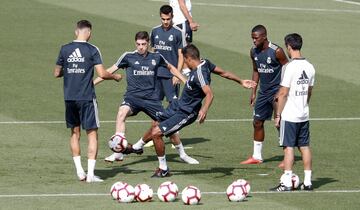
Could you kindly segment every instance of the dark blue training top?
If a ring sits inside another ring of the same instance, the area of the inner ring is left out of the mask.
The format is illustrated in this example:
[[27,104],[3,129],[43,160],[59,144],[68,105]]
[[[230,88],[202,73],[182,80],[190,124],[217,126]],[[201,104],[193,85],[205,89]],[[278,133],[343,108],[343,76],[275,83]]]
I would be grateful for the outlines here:
[[211,81],[211,77],[210,76],[211,72],[215,69],[215,65],[210,62],[211,61],[206,60],[202,60],[201,64],[197,68],[196,70],[192,70],[184,87],[180,98],[178,103],[179,105],[179,109],[187,113],[198,113],[201,108],[202,101],[206,96],[202,89],[205,85],[210,85]]
[[[168,62],[177,68],[178,62],[178,50],[183,48],[185,45],[184,39],[182,34],[181,29],[176,26],[172,26],[169,30],[165,30],[160,24],[160,26],[154,27],[151,32],[150,38],[151,42],[151,46],[155,49],[155,51],[161,53]],[[171,78],[174,76],[167,69],[161,68],[160,68],[158,72],[158,76],[161,77],[167,78]]]
[[62,66],[64,78],[64,100],[93,100],[95,97],[95,91],[93,83],[94,66],[98,64],[102,64],[102,60],[100,51],[97,47],[87,42],[74,40],[74,41],[61,47],[61,48],[56,64]]
[[273,92],[278,90],[280,85],[282,64],[280,63],[276,57],[276,51],[279,47],[276,45],[269,42],[269,46],[266,50],[262,51],[260,49],[254,48],[251,49],[251,52],[256,64],[257,71],[259,72],[260,79],[259,84],[260,82],[260,87],[259,91],[262,93]]
[[147,52],[146,56],[141,55],[136,51],[132,52],[127,52],[122,55],[115,64],[119,68],[126,68],[127,90],[124,96],[130,96],[145,99],[154,100],[158,100],[159,97],[158,94],[159,91],[156,89],[157,75],[159,67],[167,68],[168,62],[163,56],[158,53]]

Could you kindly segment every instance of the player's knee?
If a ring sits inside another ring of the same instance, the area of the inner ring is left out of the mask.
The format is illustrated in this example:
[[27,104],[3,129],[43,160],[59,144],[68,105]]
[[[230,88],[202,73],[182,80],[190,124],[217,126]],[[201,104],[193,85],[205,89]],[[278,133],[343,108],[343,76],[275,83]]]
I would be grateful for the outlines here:
[[151,134],[153,138],[157,138],[162,136],[162,133],[159,127],[157,126],[156,126],[152,128],[151,133]]
[[254,120],[253,123],[253,127],[256,129],[262,129],[263,127],[264,122],[259,120]]

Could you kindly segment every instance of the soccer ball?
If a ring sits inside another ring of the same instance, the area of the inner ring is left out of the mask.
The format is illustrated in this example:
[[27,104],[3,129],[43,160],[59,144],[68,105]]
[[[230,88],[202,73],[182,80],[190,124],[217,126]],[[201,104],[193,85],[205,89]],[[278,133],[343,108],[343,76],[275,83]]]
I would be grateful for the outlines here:
[[128,143],[125,137],[121,135],[117,134],[111,137],[108,143],[111,150],[115,152],[123,152],[126,148],[128,144]]
[[230,201],[235,202],[239,202],[244,200],[248,195],[250,191],[250,185],[246,180],[242,179],[238,179],[228,186],[226,193],[229,200]]
[[171,202],[175,200],[178,194],[178,189],[177,185],[173,182],[169,181],[165,181],[167,182],[163,182],[159,187],[157,191],[158,198],[162,201],[165,202]]
[[133,201],[135,196],[135,192],[134,188],[130,185],[124,182],[117,182],[112,185],[110,192],[113,198],[119,202],[124,203],[128,203]]
[[135,186],[135,200],[139,202],[142,202],[151,201],[153,196],[153,191],[151,187],[149,185],[145,184],[139,184]]
[[[297,189],[299,187],[300,183],[300,181],[299,176],[293,173],[291,179],[292,185],[292,189]],[[284,183],[284,181],[283,181],[285,177],[285,175],[283,174],[280,179],[280,183]]]
[[187,205],[194,205],[199,203],[201,198],[201,193],[199,189],[197,187],[193,186],[187,186],[187,187],[183,189],[182,194],[182,201]]

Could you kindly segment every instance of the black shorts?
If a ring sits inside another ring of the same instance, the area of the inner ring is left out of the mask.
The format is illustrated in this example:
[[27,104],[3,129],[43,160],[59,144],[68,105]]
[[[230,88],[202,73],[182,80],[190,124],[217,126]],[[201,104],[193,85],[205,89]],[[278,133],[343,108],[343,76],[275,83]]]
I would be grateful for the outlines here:
[[171,103],[173,100],[177,100],[179,95],[180,85],[173,85],[172,80],[172,78],[168,78],[158,77],[160,89],[159,100],[163,100],[165,95],[167,101]]
[[140,112],[142,111],[143,112],[151,118],[156,121],[158,120],[159,113],[162,113],[164,110],[160,100],[148,100],[129,96],[125,96],[120,106],[125,106],[123,105],[129,106],[132,112],[131,116],[135,116],[136,115]]
[[[160,122],[159,127],[163,135],[167,136],[168,137],[180,130],[184,127],[191,124],[196,120],[198,114],[192,113],[189,114],[179,110],[176,111],[172,110],[174,112],[168,112],[166,113],[168,118],[167,119]],[[171,113],[172,115],[169,114]]]
[[253,118],[256,120],[270,120],[272,116],[273,112],[274,101],[274,97],[277,91],[273,91],[275,92],[268,94],[264,94],[259,92],[257,96],[255,105],[254,109]]
[[309,146],[310,142],[310,140],[309,121],[294,123],[296,122],[290,122],[282,120],[281,119],[280,126],[280,146],[287,147],[296,147]]
[[65,101],[65,114],[66,124],[68,128],[73,128],[82,125],[83,130],[89,130],[99,128],[100,126],[98,114],[98,110],[96,98],[91,101]]
[[183,34],[183,38],[184,36],[187,43],[192,43],[193,37],[193,33],[190,26],[189,21],[185,21],[185,22],[175,25],[178,26],[181,30]]

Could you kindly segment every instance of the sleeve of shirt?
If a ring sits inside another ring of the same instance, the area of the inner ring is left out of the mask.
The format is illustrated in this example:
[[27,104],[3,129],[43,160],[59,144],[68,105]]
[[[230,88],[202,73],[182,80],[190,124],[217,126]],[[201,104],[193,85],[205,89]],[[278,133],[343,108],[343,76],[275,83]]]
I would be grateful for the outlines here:
[[125,68],[129,66],[128,63],[128,57],[127,55],[126,57],[127,53],[124,53],[124,55],[123,53],[115,64],[118,68]]
[[61,48],[56,62],[56,65],[63,66],[64,66],[64,60],[65,62],[64,58],[63,53],[63,48]]
[[201,87],[203,87],[207,85],[210,85],[210,73],[209,73],[205,70],[203,70],[199,68],[196,71],[195,78],[196,76],[197,84]]
[[216,66],[216,65],[211,62],[210,60],[206,59],[205,60],[210,71],[211,72],[213,72],[215,70]]
[[280,85],[284,87],[290,87],[291,84],[292,74],[291,68],[290,70],[288,64],[285,69],[283,77]]
[[96,47],[93,55],[93,64],[96,65],[101,64],[103,63],[101,53],[99,49],[97,48]]
[[179,30],[178,32],[180,33],[177,33],[177,37],[176,41],[177,39],[176,45],[177,49],[181,49],[185,47],[185,43],[181,32]]
[[152,29],[152,31],[150,33],[150,43],[151,47],[154,47],[154,29]]
[[167,68],[167,67],[169,63],[159,52],[158,54],[160,57],[159,62],[159,66],[163,66],[161,67]]
[[314,72],[313,76],[312,76],[309,84],[311,85],[309,86],[314,86],[315,80],[315,69],[312,71]]

